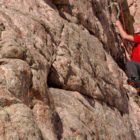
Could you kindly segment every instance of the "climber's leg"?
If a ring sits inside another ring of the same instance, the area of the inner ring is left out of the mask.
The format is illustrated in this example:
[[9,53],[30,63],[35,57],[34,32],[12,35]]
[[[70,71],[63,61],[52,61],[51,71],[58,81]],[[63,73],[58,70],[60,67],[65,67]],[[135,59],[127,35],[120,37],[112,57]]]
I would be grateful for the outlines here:
[[128,62],[126,66],[127,70],[128,78],[128,84],[132,85],[133,86],[139,90],[140,88],[140,63],[132,61]]
[[138,70],[139,80],[140,78],[140,63],[136,62],[135,63],[136,65]]
[[[129,61],[126,65],[127,72],[128,78],[132,78],[133,77],[138,79],[139,77],[138,69],[137,62]],[[139,64],[138,63],[138,65],[139,65]]]

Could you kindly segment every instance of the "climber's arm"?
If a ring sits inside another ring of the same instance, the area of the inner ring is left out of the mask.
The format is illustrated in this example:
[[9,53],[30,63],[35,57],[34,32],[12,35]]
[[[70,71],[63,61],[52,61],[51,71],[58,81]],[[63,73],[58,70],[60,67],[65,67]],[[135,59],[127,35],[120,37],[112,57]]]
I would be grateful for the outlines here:
[[126,31],[125,32],[120,21],[118,19],[116,22],[116,25],[119,31],[122,38],[127,40],[130,41],[134,41],[134,36],[132,35],[127,34]]

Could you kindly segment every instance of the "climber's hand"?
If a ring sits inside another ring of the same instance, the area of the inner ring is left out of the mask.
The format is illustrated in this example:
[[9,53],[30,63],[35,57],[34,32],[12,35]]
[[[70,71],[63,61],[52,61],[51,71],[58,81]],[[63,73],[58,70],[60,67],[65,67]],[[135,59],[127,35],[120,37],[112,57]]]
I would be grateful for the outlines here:
[[119,27],[122,26],[120,21],[118,19],[115,24],[118,28]]

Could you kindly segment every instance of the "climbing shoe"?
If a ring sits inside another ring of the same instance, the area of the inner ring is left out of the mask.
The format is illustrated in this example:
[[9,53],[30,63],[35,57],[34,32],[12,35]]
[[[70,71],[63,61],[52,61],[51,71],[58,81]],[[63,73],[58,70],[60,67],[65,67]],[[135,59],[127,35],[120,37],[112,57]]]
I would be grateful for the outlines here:
[[133,77],[129,78],[128,77],[127,83],[132,86],[135,87],[136,85],[137,78]]
[[127,82],[128,84],[134,87],[135,85],[135,81],[130,79],[128,79]]
[[133,78],[128,78],[127,83],[135,88],[139,91],[140,91],[140,82],[139,78],[131,77]]

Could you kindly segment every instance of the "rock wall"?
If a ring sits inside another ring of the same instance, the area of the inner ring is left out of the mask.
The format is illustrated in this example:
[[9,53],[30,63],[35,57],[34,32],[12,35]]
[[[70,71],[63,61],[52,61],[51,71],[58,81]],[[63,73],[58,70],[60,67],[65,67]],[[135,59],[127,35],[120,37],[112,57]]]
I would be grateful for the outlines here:
[[80,0],[75,1],[39,0],[1,0],[0,3],[0,88],[0,140],[8,140],[12,139],[17,140],[102,140],[139,140],[140,136],[139,127],[139,107],[132,97],[128,97],[128,94],[135,94],[135,90],[130,87],[126,84],[126,76],[119,66],[123,66],[126,61],[124,54],[124,48],[120,46],[121,40],[113,24],[110,16],[111,12],[108,7],[110,0]]
[[134,18],[134,27],[136,27],[136,28],[140,26],[140,16],[139,18],[140,10],[140,1],[138,0],[128,0],[128,2],[131,14]]

